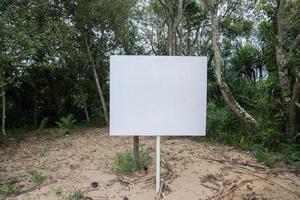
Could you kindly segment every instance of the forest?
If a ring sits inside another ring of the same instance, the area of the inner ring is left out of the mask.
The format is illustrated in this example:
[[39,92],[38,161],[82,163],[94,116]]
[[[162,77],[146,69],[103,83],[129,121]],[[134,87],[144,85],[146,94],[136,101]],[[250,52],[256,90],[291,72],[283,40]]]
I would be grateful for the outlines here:
[[[0,79],[1,125],[0,148],[0,199],[9,197],[20,199],[47,199],[48,195],[26,197],[27,194],[40,195],[36,188],[43,186],[49,189],[56,176],[47,174],[45,165],[51,157],[55,160],[66,153],[72,155],[93,147],[99,155],[104,147],[116,149],[113,155],[109,152],[110,161],[102,166],[116,165],[116,174],[139,173],[136,169],[144,169],[145,173],[152,170],[150,146],[154,144],[150,138],[135,137],[126,139],[123,148],[116,147],[122,143],[120,138],[108,139],[106,128],[109,126],[109,60],[110,55],[193,56],[208,56],[207,125],[205,137],[182,138],[165,138],[166,150],[172,152],[172,147],[187,149],[193,148],[196,153],[208,145],[221,151],[221,153],[234,151],[245,152],[255,163],[255,171],[285,168],[279,172],[292,173],[295,188],[299,187],[300,144],[300,0],[294,0],[158,0],[0,0]],[[61,193],[70,192],[64,184],[51,189],[55,199],[102,199],[90,191],[79,189],[65,197]],[[226,190],[225,175],[222,175],[223,185],[219,185],[216,194],[207,193],[204,199],[225,199],[232,194],[231,199],[244,199],[244,194],[237,193],[239,186]],[[160,196],[156,198],[176,199],[181,197],[172,196],[172,183],[178,180],[169,174],[175,174],[176,170],[172,171],[170,162],[167,158],[162,165],[173,173],[167,173]],[[95,161],[86,165],[93,168],[96,159],[106,159],[106,157],[83,155],[76,165],[69,160],[68,165],[72,172],[77,171],[83,166],[82,162]],[[276,199],[300,199],[300,194],[287,186],[281,186],[287,194]],[[107,196],[103,199],[153,199],[152,195],[143,197],[123,194],[119,196]],[[110,189],[115,192],[131,186],[132,179],[121,179],[116,178],[112,179],[125,188]],[[25,160],[31,155],[38,155],[39,163],[37,168],[35,160],[25,168]],[[22,178],[16,178],[13,165],[21,167],[26,175]],[[220,177],[204,174],[206,182],[222,182]],[[96,188],[108,177],[97,175],[98,182],[93,182],[91,187]],[[264,199],[255,189],[256,193],[247,199]],[[132,140],[139,154],[132,155]],[[60,155],[55,153],[60,144],[64,152]],[[226,154],[222,164],[231,157]],[[90,146],[82,146],[86,141],[90,141]],[[72,181],[76,182],[75,175],[71,173]],[[67,176],[63,170],[58,176]],[[17,180],[11,181],[10,173]],[[95,140],[103,141],[100,146]],[[242,178],[242,185],[248,184]],[[29,178],[33,178],[33,186]]]

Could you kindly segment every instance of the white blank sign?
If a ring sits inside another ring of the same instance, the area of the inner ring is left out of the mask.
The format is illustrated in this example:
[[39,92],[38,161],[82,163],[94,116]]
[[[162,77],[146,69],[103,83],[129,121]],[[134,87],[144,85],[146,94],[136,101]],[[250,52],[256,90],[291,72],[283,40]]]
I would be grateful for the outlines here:
[[206,109],[207,87],[207,57],[159,56],[110,56],[110,135],[129,136],[129,135],[156,136],[194,136],[205,135],[206,125]]

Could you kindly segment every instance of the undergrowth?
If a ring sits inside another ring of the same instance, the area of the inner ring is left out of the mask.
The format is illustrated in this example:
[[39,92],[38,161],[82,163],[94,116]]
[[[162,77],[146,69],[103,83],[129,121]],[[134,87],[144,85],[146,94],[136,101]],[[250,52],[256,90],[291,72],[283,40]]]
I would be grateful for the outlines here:
[[141,148],[140,153],[140,165],[139,167],[135,165],[134,159],[133,152],[118,153],[116,156],[115,161],[115,168],[116,172],[121,174],[124,173],[130,173],[137,170],[142,169],[144,169],[148,164],[150,159],[149,154],[145,149]]
[[207,129],[207,137],[203,138],[203,137],[196,139],[198,140],[215,143],[219,143],[236,147],[248,152],[256,158],[258,162],[260,162],[270,167],[276,167],[281,162],[288,164],[292,164],[300,166],[300,138],[295,137],[291,139],[284,133],[280,131],[280,127],[279,125],[284,117],[282,113],[277,113],[274,117],[273,121],[266,119],[261,119],[262,126],[259,132],[253,133],[249,132],[246,128],[242,127],[241,125],[229,108],[225,106],[218,106],[212,102],[208,102]]

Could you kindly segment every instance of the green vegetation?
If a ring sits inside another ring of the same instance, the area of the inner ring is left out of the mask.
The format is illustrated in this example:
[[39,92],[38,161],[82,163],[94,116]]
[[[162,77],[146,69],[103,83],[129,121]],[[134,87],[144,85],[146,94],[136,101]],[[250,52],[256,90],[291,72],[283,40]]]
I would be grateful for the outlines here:
[[55,122],[61,129],[68,129],[73,127],[76,121],[76,118],[75,120],[72,114],[70,114],[68,115],[60,118],[59,121]]
[[[285,134],[279,131],[278,126],[279,121],[281,120],[279,116],[275,116],[276,121],[265,123],[266,127],[262,127],[261,130],[255,133],[249,133],[245,128],[241,126],[238,120],[236,120],[234,116],[227,107],[222,107],[218,108],[215,103],[209,102],[208,106],[207,129],[208,136],[203,140],[207,141],[220,143],[236,147],[249,152],[255,157],[257,158],[257,161],[274,168],[278,162],[284,162],[288,164],[300,164],[300,146],[296,137],[292,140],[286,137]],[[204,138],[197,138],[202,141]]]
[[65,199],[68,200],[80,200],[84,198],[84,193],[81,191],[76,191],[72,193]]
[[[130,173],[136,170],[140,170],[135,166],[133,155],[133,153],[131,152],[127,152],[125,153],[119,153],[116,155],[115,164],[115,169],[117,173]],[[143,169],[148,165],[150,157],[148,152],[142,148],[140,151],[140,158],[141,164],[140,169]]]
[[39,153],[40,158],[41,157],[45,157],[48,156],[49,152],[49,149],[45,147],[46,148],[43,148]]
[[49,118],[47,117],[46,117],[42,119],[40,123],[39,129],[43,129],[47,127],[45,126],[47,126],[49,122]]
[[64,144],[64,148],[68,148],[72,146],[73,145],[71,141],[65,141]]
[[[299,163],[300,153],[300,72],[299,30],[300,24],[299,16],[300,6],[299,1],[213,1],[155,0],[143,1],[137,0],[49,1],[31,0],[29,1],[1,1],[0,6],[0,78],[1,142],[9,142],[12,136],[18,142],[25,137],[27,132],[39,129],[38,134],[46,128],[59,128],[47,131],[47,139],[52,140],[73,133],[79,133],[86,127],[100,127],[108,124],[109,108],[109,56],[114,54],[129,55],[151,55],[208,56],[207,123],[207,135],[206,140],[234,146],[250,152],[261,162],[274,167],[278,161],[292,164]],[[120,166],[120,171],[133,171],[131,153],[119,155]],[[15,150],[9,152],[14,155]],[[64,144],[66,148],[71,145]]]
[[6,175],[5,171],[1,168],[0,169],[0,183],[3,179],[4,181],[4,179],[6,176]]
[[60,196],[62,194],[62,190],[61,187],[56,187],[58,188],[52,188],[52,191],[56,194],[54,195]]
[[18,192],[18,188],[16,186],[12,185],[8,185],[4,187],[5,188],[0,189],[0,197],[3,197],[4,198],[8,196],[17,192]]
[[28,174],[32,177],[33,181],[37,184],[40,184],[44,182],[47,177],[44,175],[36,171],[30,171]]

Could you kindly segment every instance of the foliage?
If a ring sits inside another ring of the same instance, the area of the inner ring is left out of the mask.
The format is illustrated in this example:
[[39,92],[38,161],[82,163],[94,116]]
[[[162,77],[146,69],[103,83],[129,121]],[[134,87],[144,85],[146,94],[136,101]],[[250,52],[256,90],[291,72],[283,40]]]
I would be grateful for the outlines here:
[[31,176],[33,180],[36,184],[40,184],[44,182],[44,181],[47,177],[44,175],[36,171],[31,171],[27,173]]
[[49,122],[49,118],[47,117],[46,117],[42,119],[40,123],[39,129],[43,129],[47,126]]
[[76,120],[72,114],[70,114],[64,117],[62,117],[55,123],[61,128],[66,128],[66,129],[70,128],[75,124]]
[[48,156],[49,152],[49,149],[45,147],[46,148],[43,148],[39,153],[40,158],[41,157],[45,157]]
[[226,134],[229,132],[236,132],[240,128],[239,124],[237,120],[233,114],[229,109],[228,107],[220,106],[218,107],[213,101],[209,101],[207,107],[207,135],[213,138],[218,135],[221,134]]
[[[138,170],[138,168],[136,168],[134,161],[133,153],[131,152],[128,152],[124,153],[119,153],[116,155],[115,164],[115,169],[117,173],[130,173],[136,170]],[[142,148],[140,151],[140,153],[141,169],[142,169],[147,166],[150,158],[148,152]]]
[[67,148],[71,147],[73,145],[71,141],[65,141],[64,143],[64,147]]
[[80,200],[84,198],[84,193],[81,191],[76,191],[72,193],[65,199],[68,200]]
[[52,191],[56,194],[54,195],[60,196],[62,193],[62,188],[60,187],[56,187],[58,188],[52,188]]
[[[112,1],[102,0],[49,1],[31,0],[29,1],[1,1],[0,6],[0,94],[6,93],[6,123],[8,136],[20,140],[34,127],[42,129],[58,125],[61,129],[52,131],[46,137],[51,140],[64,135],[71,130],[79,131],[87,127],[103,126],[103,116],[91,68],[93,61],[96,66],[104,98],[108,103],[109,93],[109,56],[115,54],[140,55],[165,55],[168,51],[169,36],[166,16],[158,1],[116,0]],[[207,132],[208,140],[239,147],[253,152],[257,159],[273,167],[273,161],[280,159],[287,163],[299,161],[299,135],[288,136],[286,130],[289,113],[282,101],[275,50],[278,45],[277,29],[278,1],[218,1],[220,10],[220,33],[221,53],[223,58],[222,73],[233,95],[240,105],[248,111],[261,125],[260,130],[252,134],[240,123],[225,103],[215,78],[211,34],[211,17],[205,4],[193,0],[183,1],[185,10],[176,31],[176,53],[180,56],[191,56],[208,55],[208,83]],[[299,48],[290,49],[300,32],[299,1],[287,1],[283,15],[285,22],[283,48],[285,53],[289,81],[292,85],[296,79],[295,71],[300,63]],[[133,171],[131,152],[117,156],[121,164],[120,171]],[[171,7],[170,17],[174,17],[178,8],[178,1],[164,1]],[[299,131],[300,99],[296,101],[297,109],[296,114]],[[89,61],[87,49],[89,49],[93,60]],[[65,148],[69,147],[70,143],[64,143]],[[92,119],[90,123],[85,122],[88,118]],[[46,156],[46,149],[41,155]],[[84,44],[86,38],[88,45]]]
[[261,162],[270,167],[275,167],[277,162],[276,157],[271,153],[264,147],[261,145],[254,145],[252,148],[252,152],[251,152],[256,158],[258,162]]
[[4,198],[8,196],[17,192],[18,192],[18,188],[14,185],[8,185],[4,187],[5,188],[0,189],[0,197],[4,197]]

